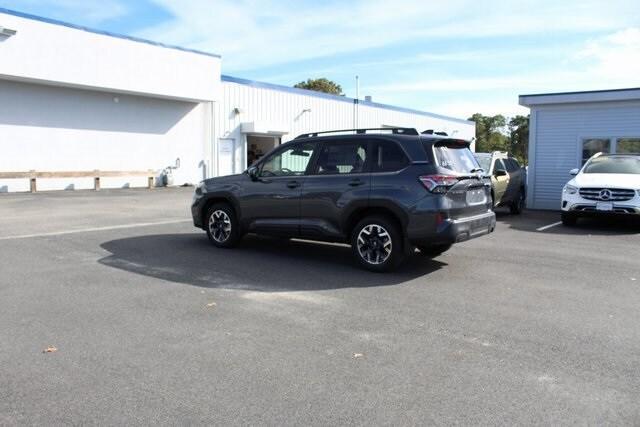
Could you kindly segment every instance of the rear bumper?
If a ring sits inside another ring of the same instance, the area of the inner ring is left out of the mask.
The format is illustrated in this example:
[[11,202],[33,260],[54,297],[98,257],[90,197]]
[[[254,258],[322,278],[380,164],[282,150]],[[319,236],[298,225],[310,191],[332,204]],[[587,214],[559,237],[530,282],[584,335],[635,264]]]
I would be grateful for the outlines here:
[[410,241],[415,244],[425,244],[429,245],[440,244],[451,244],[465,241],[491,233],[495,230],[496,222],[496,217],[494,211],[488,211],[484,213],[468,217],[456,219],[446,219],[436,227],[436,230],[432,233],[414,238],[409,237]]

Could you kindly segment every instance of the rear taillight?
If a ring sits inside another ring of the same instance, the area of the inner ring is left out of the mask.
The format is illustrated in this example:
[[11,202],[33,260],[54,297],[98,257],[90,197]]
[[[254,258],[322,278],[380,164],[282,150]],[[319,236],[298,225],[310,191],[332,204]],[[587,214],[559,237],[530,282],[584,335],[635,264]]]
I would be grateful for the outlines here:
[[445,193],[454,185],[459,181],[458,176],[448,175],[425,175],[419,177],[420,182],[424,185],[427,190],[431,192],[440,194]]

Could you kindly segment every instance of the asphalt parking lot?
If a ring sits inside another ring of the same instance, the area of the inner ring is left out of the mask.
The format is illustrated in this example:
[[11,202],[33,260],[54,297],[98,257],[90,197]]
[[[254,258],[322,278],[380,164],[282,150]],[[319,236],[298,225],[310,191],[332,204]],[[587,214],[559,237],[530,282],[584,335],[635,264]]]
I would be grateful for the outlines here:
[[[527,212],[519,218],[500,213],[497,230],[492,235],[458,245],[433,261],[416,254],[395,274],[373,274],[354,267],[347,246],[247,237],[236,250],[217,250],[209,245],[203,232],[192,228],[188,211],[192,189],[2,194],[0,199],[0,424],[250,424],[254,425],[401,424],[640,424],[640,228],[637,224],[591,221],[573,229],[557,225],[557,213]],[[49,345],[58,350],[42,353]]]

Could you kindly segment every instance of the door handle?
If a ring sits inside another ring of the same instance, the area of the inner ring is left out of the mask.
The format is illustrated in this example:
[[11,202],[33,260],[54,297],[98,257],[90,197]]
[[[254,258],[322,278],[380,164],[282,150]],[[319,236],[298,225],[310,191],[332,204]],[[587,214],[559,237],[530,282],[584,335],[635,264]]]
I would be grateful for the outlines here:
[[349,186],[356,187],[354,186],[359,186],[364,184],[364,181],[363,181],[359,179],[355,179],[350,182],[349,181]]
[[291,181],[287,183],[287,187],[291,189],[292,189],[296,188],[300,186],[300,183],[297,181]]

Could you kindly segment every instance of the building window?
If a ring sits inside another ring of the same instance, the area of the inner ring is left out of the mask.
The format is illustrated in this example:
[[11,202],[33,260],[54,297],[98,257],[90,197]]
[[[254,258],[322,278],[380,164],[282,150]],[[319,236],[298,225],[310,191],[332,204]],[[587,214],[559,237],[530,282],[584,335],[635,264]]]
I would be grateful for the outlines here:
[[590,157],[600,152],[605,153],[611,153],[611,139],[593,138],[586,138],[582,140],[582,164],[584,165]]
[[616,145],[616,154],[640,154],[640,137],[636,138],[618,138]]

